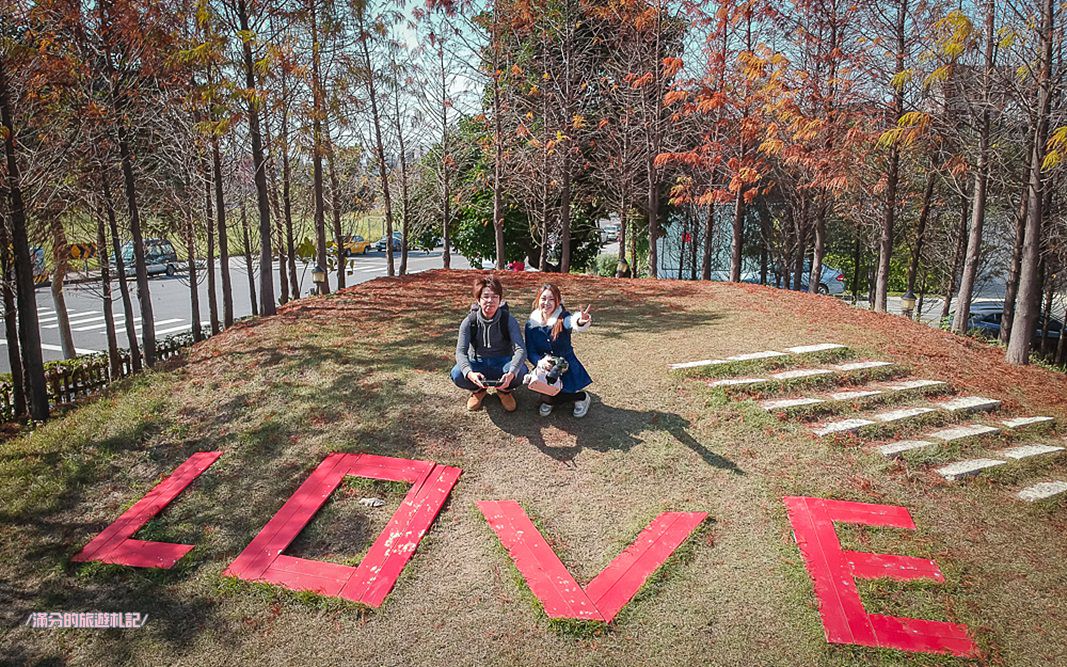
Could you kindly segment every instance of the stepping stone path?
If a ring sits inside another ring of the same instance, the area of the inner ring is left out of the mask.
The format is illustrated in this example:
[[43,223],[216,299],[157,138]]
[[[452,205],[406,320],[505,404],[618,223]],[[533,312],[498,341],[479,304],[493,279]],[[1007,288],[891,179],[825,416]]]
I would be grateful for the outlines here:
[[1001,422],[1007,429],[1015,429],[1029,425],[1050,423],[1054,422],[1054,418],[1047,416],[1033,416],[1031,417],[1022,417],[1005,420]]
[[731,356],[724,359],[711,359],[671,364],[669,368],[674,370],[709,366],[714,366],[737,362],[767,359],[795,355],[799,355],[841,349],[847,349],[847,346],[834,343],[822,343],[818,344],[786,348],[784,352],[772,350],[748,353]]
[[[875,423],[893,423],[898,422],[941,410],[951,412],[967,409],[978,409],[974,406],[987,405],[991,402],[999,405],[999,401],[994,401],[981,397],[963,397],[929,406],[911,406],[873,415],[869,418],[853,418],[830,422],[814,428],[812,432],[821,437],[831,434],[856,430]],[[995,427],[989,427],[982,425],[975,425],[971,427],[955,427],[936,432],[928,436],[943,440],[951,440],[999,430]],[[898,389],[903,385],[910,385],[906,388],[913,388],[917,386],[930,386],[916,384],[923,381],[916,381],[912,383],[898,383]],[[977,429],[977,433],[972,433],[966,429]]]
[[858,418],[852,418],[828,423],[823,426],[813,430],[814,434],[820,437],[832,434],[855,431],[863,427],[872,425],[877,423],[871,420]]
[[904,452],[922,448],[934,446],[935,443],[924,440],[904,440],[883,445],[878,448],[880,453],[887,457],[898,457]]
[[[917,380],[917,381],[880,385],[876,388],[872,388],[844,391],[832,393],[823,398],[813,397],[765,401],[760,404],[765,410],[772,410],[811,405],[827,402],[855,400],[883,394],[887,392],[892,392],[943,385],[943,382],[930,380]],[[732,384],[754,384],[759,378],[745,378],[743,382],[729,383]],[[728,381],[711,382],[709,386],[729,386]],[[803,376],[790,376],[794,377],[805,377]],[[821,375],[826,373],[817,373]]]
[[1043,482],[1038,483],[1021,490],[1017,495],[1018,498],[1027,502],[1034,502],[1055,496],[1062,493],[1067,492],[1067,481],[1056,480]]
[[993,467],[1005,464],[1006,461],[994,459],[986,459],[974,459],[956,462],[937,469],[937,472],[950,481],[955,481],[967,477],[976,475],[981,471]]
[[715,388],[720,387],[743,386],[787,380],[829,375],[837,373],[848,372],[888,366],[893,366],[892,362],[878,361],[864,361],[838,365],[833,365],[823,368],[806,368],[777,372],[764,377],[728,378],[709,382],[707,386]]
[[999,451],[996,455],[1015,460],[1018,460],[1035,456],[1063,451],[1063,447],[1038,444],[1031,444],[1014,447]]
[[997,432],[1001,430],[996,427],[980,424],[973,424],[969,425],[956,426],[939,430],[928,435],[928,437],[947,442],[952,442],[958,440]]
[[936,405],[939,409],[947,411],[951,413],[973,411],[983,411],[994,410],[1000,406],[1001,401],[977,396],[966,396],[949,400]]
[[[877,448],[880,453],[887,457],[897,457],[908,451],[936,445],[934,440],[949,442],[992,433],[1000,432],[1001,428],[982,424],[971,424],[946,428],[921,436],[916,439],[893,442],[882,445]],[[1041,416],[1019,417],[1001,421],[1008,429],[1017,429],[1028,425],[1054,422],[1053,417]],[[1000,456],[1009,456],[1004,452],[1000,452]]]

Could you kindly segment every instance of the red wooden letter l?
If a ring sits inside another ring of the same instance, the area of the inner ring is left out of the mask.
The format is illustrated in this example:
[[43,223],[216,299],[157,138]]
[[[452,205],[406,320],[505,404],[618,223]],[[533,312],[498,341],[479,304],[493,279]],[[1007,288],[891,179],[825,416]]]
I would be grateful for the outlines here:
[[169,569],[189,551],[193,549],[193,545],[135,540],[131,537],[152,518],[164,509],[194,480],[221,456],[221,451],[195,453],[175,470],[173,474],[160,483],[85,546],[71,561],[78,562],[95,561],[139,567]]

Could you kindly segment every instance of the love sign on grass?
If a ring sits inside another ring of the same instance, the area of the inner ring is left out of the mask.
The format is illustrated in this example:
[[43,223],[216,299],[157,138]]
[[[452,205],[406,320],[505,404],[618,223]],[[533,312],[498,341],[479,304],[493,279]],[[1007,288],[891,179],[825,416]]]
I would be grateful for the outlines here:
[[[373,607],[381,606],[449,496],[463,471],[436,463],[367,454],[334,453],[327,456],[225,570],[227,576],[338,597]],[[842,550],[833,522],[912,529],[916,528],[906,508],[803,497],[786,497],[784,501],[805,566],[812,578],[827,642],[973,657],[978,651],[963,625],[867,613],[854,583],[859,578],[927,579],[945,581],[935,561],[897,555]],[[703,512],[665,512],[656,517],[604,570],[585,586],[578,584],[518,503],[512,500],[482,501],[476,504],[550,618],[611,622],[645,583],[708,516]],[[412,484],[403,501],[357,567],[290,556],[284,553],[348,475]],[[94,561],[132,566],[170,569],[195,545],[135,540],[133,535],[171,503],[194,480],[214,464],[222,452],[197,452],[94,538],[72,560],[76,562]]]

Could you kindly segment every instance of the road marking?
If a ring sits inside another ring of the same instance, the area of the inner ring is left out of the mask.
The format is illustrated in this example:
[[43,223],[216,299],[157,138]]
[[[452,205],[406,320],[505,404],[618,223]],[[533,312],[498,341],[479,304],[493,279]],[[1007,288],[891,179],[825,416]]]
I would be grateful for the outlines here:
[[[43,318],[38,320],[39,324],[42,324],[48,322],[53,322],[59,319],[57,314],[56,316],[52,317]],[[78,311],[68,310],[68,318],[72,316],[77,316],[74,314]],[[91,314],[89,313],[83,313],[82,315]],[[53,315],[55,312],[53,310]]]
[[[79,332],[105,328],[108,323],[103,322],[73,329],[73,331]],[[116,328],[125,325],[125,319],[121,316],[116,316],[114,323]],[[140,321],[140,316],[133,319],[136,322]],[[100,333],[106,333],[105,331]]]
[[155,332],[157,336],[182,331],[191,331],[191,324],[186,324],[184,325],[170,328],[162,330],[158,330]]
[[[97,354],[101,352],[106,352],[106,350],[88,350],[76,348],[75,349],[76,354],[81,355],[90,355]],[[62,346],[41,343],[40,347],[44,350],[62,352]],[[7,341],[6,338],[0,338],[0,345],[7,345]]]
[[[82,315],[75,321],[68,321],[68,325],[78,325],[99,320],[103,320],[105,316],[101,315],[86,316]],[[56,323],[54,324],[45,325],[40,328],[44,329],[58,329],[60,324]]]
[[[180,318],[175,319],[170,319],[162,320],[154,322],[154,328],[159,326],[181,322],[184,322],[184,320]],[[144,323],[142,322],[139,324],[135,325],[135,328],[140,329]],[[157,335],[159,332],[157,329],[156,331]]]

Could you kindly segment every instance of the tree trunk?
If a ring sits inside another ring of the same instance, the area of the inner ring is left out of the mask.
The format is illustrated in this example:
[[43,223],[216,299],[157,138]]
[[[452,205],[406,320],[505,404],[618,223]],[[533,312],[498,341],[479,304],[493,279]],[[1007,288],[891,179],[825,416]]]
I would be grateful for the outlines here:
[[387,275],[391,277],[395,275],[393,247],[393,213],[384,147],[381,129],[381,117],[379,111],[377,99],[377,87],[367,42],[369,35],[365,28],[363,14],[359,13],[358,17],[363,55],[367,79],[366,86],[370,100],[379,174],[382,186],[386,223],[386,253]]
[[335,156],[332,138],[329,128],[328,123],[324,123],[325,143],[328,177],[330,181],[332,225],[336,247],[337,265],[337,290],[346,287],[346,275],[347,261],[346,250],[342,235],[341,214],[341,202],[339,181],[336,172]]
[[730,282],[740,282],[743,244],[743,223],[744,215],[743,186],[738,191],[735,198],[732,225],[731,257],[730,278]]
[[[246,89],[254,94],[249,98],[248,118],[259,219],[260,249],[259,276],[259,291],[263,315],[274,315],[276,311],[276,303],[273,284],[273,255],[271,243],[271,231],[269,198],[266,179],[265,161],[259,119],[259,113],[255,81],[255,64],[253,59],[250,40],[243,39],[243,49]],[[247,33],[249,29],[248,13],[245,0],[238,0],[238,17],[242,32]]]
[[49,415],[49,406],[44,374],[39,327],[28,236],[15,144],[15,136],[7,78],[6,64],[0,52],[0,120],[3,126],[3,139],[7,171],[8,209],[11,221],[12,243],[14,247],[19,331],[23,364],[28,388],[29,410],[32,420],[45,421]]
[[244,257],[249,284],[249,288],[251,311],[253,316],[259,316],[256,294],[256,284],[254,274],[249,233],[249,228],[246,211],[244,204],[242,203],[240,211],[241,212],[242,234]]
[[77,356],[75,348],[68,315],[63,287],[69,263],[70,251],[68,241],[62,223],[57,215],[50,213],[50,220],[49,224],[52,238],[53,263],[54,268],[50,287],[64,359],[72,359]]
[[1029,199],[1028,194],[1028,167],[1014,220],[1014,238],[1011,258],[1006,282],[1004,308],[1001,319],[1001,327],[999,337],[1000,342],[1006,345],[1009,339],[1013,319],[1018,288],[1027,213]]
[[1041,26],[1036,108],[1037,112],[1034,139],[1031,149],[1028,196],[1029,200],[1022,255],[1018,295],[1006,357],[1007,362],[1014,364],[1028,364],[1029,351],[1036,317],[1035,291],[1039,280],[1038,271],[1039,257],[1042,240],[1041,236],[1042,218],[1042,162],[1048,127],[1051,96],[1051,72],[1054,26],[1054,0],[1043,0]]
[[[879,259],[875,287],[874,310],[878,312],[886,312],[887,298],[895,221],[900,163],[899,145],[895,141],[890,150],[887,175],[886,200],[886,207],[879,237]],[[905,72],[906,50],[905,34],[908,0],[899,0],[900,4],[896,27],[896,67],[894,74]],[[895,126],[903,114],[904,104],[904,93],[903,86],[898,86],[894,92],[892,115]]]
[[194,342],[198,342],[204,340],[199,307],[199,296],[196,263],[196,248],[195,244],[196,232],[196,226],[193,219],[188,219],[186,225],[185,232],[187,256],[187,269],[189,278],[190,300],[191,330]]
[[407,270],[409,238],[410,202],[408,183],[406,146],[399,104],[400,91],[399,86],[399,72],[394,56],[393,61],[393,69],[398,83],[393,95],[396,132],[399,150],[399,157],[401,176],[401,233],[403,241],[401,245],[401,258],[399,270],[399,275],[405,275]]
[[934,191],[936,176],[932,171],[928,177],[916,230],[907,279],[907,292],[914,294],[915,284],[925,238],[925,233]]
[[136,372],[140,371],[142,367],[142,359],[135,326],[135,317],[133,313],[132,301],[126,276],[125,260],[122,255],[121,244],[117,223],[117,219],[108,181],[108,174],[105,170],[101,177],[101,190],[103,195],[115,260],[116,274],[123,306],[125,331],[131,359],[131,371]]
[[963,259],[967,235],[968,209],[968,202],[966,193],[961,193],[959,201],[960,213],[959,225],[956,238],[957,242],[950,271],[946,277],[947,283],[945,291],[945,297],[941,312],[939,321],[943,322],[948,316],[951,309],[952,297],[956,290],[956,282]]
[[218,311],[215,271],[215,222],[212,202],[213,196],[213,187],[214,179],[205,159],[204,169],[205,183],[205,208],[207,244],[207,264],[206,268],[209,315],[209,322],[212,335],[218,334],[220,330]]
[[27,408],[26,397],[26,379],[20,349],[16,301],[17,296],[16,291],[15,267],[13,265],[12,248],[7,220],[0,216],[0,271],[2,271],[2,291],[4,306],[4,320],[10,370],[12,378],[13,416],[17,420],[25,416]]
[[442,265],[445,270],[450,269],[451,260],[450,245],[450,199],[451,171],[449,146],[448,119],[449,95],[446,76],[443,43],[439,42],[438,47],[440,74],[440,90],[442,103],[441,114],[441,146],[442,164],[440,168],[442,195],[442,236],[443,240]]
[[217,232],[223,305],[223,323],[226,328],[232,327],[234,320],[234,313],[232,291],[232,281],[229,262],[230,258],[229,252],[228,229],[226,218],[226,207],[224,195],[220,151],[217,137],[212,139],[214,179],[215,205],[217,213]]
[[974,286],[976,281],[981,252],[986,203],[986,193],[989,174],[990,122],[990,96],[994,64],[993,60],[994,38],[994,8],[992,0],[985,0],[986,14],[982,112],[979,124],[979,149],[974,181],[974,195],[972,201],[971,221],[965,262],[958,295],[952,330],[957,333],[965,333],[968,325]]
[[114,380],[122,377],[122,362],[118,347],[113,310],[113,297],[111,287],[110,265],[108,260],[107,239],[104,218],[97,209],[96,222],[98,257],[101,275],[102,304],[105,321],[105,333],[107,340],[110,377]]
[[288,79],[284,67],[281,71],[282,96],[285,103],[282,108],[280,128],[281,136],[282,168],[282,197],[284,221],[285,244],[288,260],[289,280],[291,287],[292,297],[296,299],[300,298],[300,283],[298,279],[296,267],[296,246],[295,242],[292,216],[291,175],[289,153],[288,98],[289,100]]
[[828,202],[822,200],[818,205],[816,215],[814,232],[815,236],[812,264],[809,279],[809,293],[814,294],[818,294],[822,276],[822,264],[825,251],[826,233],[825,227],[827,212]]
[[[264,104],[262,119],[263,134],[265,146],[265,164],[269,181],[270,206],[273,220],[272,231],[278,251],[279,304],[285,304],[290,300],[287,270],[287,259],[285,253],[285,245],[283,240],[284,230],[284,225],[278,198],[278,184],[275,154],[276,146],[272,140],[268,108]],[[264,75],[261,73],[258,78],[260,83],[260,88],[265,89]]]
[[704,222],[704,243],[703,247],[701,271],[702,280],[711,281],[711,276],[712,244],[714,236],[714,206],[706,206],[706,216]]
[[135,179],[132,166],[132,159],[127,140],[125,127],[119,122],[118,127],[118,139],[133,248],[133,254],[137,284],[137,295],[141,316],[141,329],[143,345],[143,358],[146,365],[152,366],[156,358],[156,341],[154,327],[153,307],[149,287],[144,245],[140,221]]

